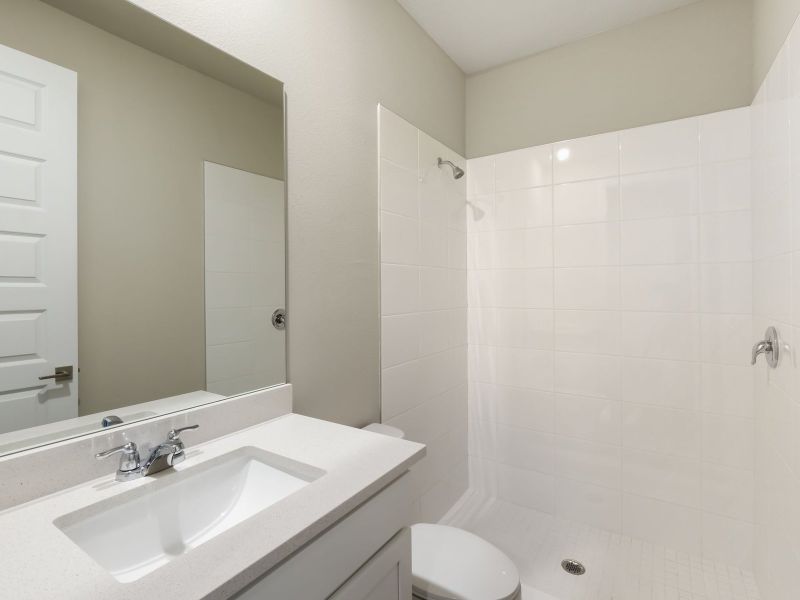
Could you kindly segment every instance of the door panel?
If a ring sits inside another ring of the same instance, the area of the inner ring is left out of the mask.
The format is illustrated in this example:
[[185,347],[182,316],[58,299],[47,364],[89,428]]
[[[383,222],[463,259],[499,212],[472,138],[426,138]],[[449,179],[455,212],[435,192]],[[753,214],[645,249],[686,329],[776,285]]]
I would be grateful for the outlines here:
[[77,77],[72,71],[0,45],[0,433],[78,415],[78,389],[77,374],[69,381],[39,380],[44,376],[51,375],[57,366],[77,365]]

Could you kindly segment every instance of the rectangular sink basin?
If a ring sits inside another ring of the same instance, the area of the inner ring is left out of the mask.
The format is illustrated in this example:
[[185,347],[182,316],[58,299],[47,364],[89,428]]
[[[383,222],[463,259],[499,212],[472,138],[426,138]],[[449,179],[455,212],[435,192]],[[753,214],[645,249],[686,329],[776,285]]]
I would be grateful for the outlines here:
[[58,518],[54,524],[85,552],[121,582],[132,582],[249,518],[304,487],[325,473],[321,470],[256,448],[246,447],[181,471],[167,470],[154,477],[152,482],[134,490]]

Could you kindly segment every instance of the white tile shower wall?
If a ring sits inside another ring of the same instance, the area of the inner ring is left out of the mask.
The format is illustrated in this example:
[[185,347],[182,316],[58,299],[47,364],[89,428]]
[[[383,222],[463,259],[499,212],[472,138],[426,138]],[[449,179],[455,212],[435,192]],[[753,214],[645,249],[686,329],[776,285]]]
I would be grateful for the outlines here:
[[797,397],[800,381],[795,345],[800,338],[800,183],[800,26],[795,24],[759,91],[753,105],[753,306],[754,318],[751,342],[761,339],[768,324],[776,326],[783,340],[783,356],[777,369],[769,370],[761,357],[755,371],[756,457],[755,461],[756,521],[755,573],[764,597],[773,600],[785,600],[798,598],[796,575],[800,570],[800,407]]
[[276,308],[285,306],[285,292],[284,185],[282,181],[214,163],[205,162],[205,224],[206,375],[208,391],[228,396],[239,394],[285,381],[285,332],[273,329],[270,316]]
[[468,273],[470,456],[472,484],[507,501],[691,553],[747,567],[751,564],[754,530],[752,373],[747,363],[752,331],[750,175],[750,113],[746,108],[470,160],[468,166]]
[[427,444],[427,456],[411,470],[415,484],[417,520],[436,522],[468,488],[467,447],[467,409],[466,220],[465,216],[466,176],[456,181],[449,167],[437,168],[437,158],[441,157],[465,168],[466,160],[390,111],[379,107],[380,173],[382,422],[402,428],[409,439]]

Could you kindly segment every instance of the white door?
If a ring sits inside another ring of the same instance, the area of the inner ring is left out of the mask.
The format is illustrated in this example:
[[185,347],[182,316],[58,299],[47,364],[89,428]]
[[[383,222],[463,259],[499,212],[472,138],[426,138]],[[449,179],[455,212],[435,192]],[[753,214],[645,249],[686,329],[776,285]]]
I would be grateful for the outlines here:
[[275,310],[285,308],[285,216],[284,183],[279,180],[214,163],[205,162],[205,265],[206,287],[206,375],[208,391],[230,396],[285,382],[285,331],[272,326],[272,316]]
[[55,374],[58,367],[77,367],[77,73],[4,46],[0,46],[0,433],[78,416],[77,372],[70,378],[40,379]]

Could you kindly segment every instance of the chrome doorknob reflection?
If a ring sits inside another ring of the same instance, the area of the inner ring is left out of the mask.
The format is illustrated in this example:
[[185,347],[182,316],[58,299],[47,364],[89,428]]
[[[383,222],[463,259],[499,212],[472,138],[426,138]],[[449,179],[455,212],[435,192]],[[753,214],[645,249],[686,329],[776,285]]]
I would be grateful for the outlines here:
[[286,326],[286,312],[284,308],[277,308],[273,313],[271,319],[272,324],[274,328],[280,330],[284,330]]

